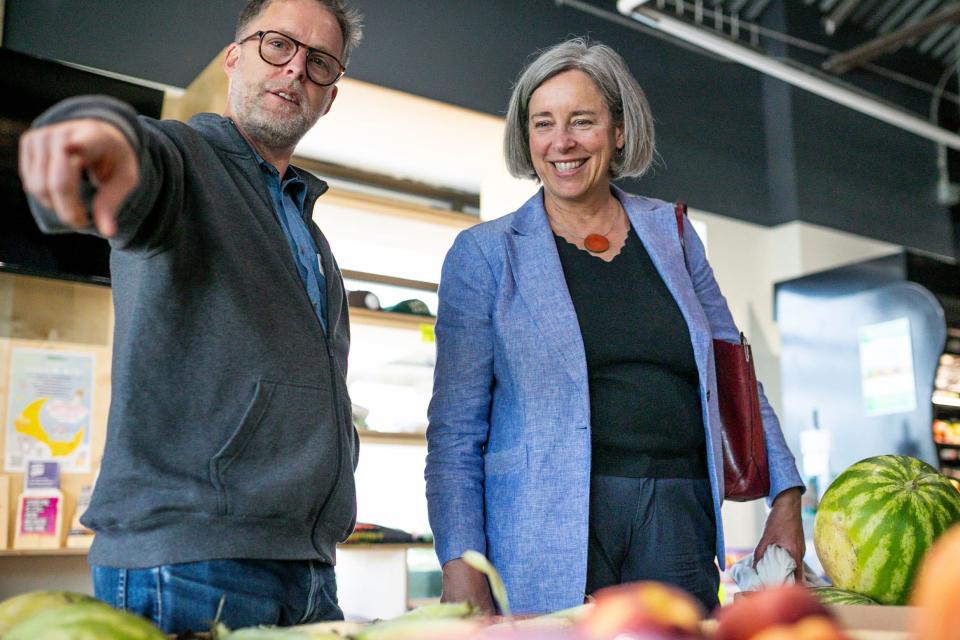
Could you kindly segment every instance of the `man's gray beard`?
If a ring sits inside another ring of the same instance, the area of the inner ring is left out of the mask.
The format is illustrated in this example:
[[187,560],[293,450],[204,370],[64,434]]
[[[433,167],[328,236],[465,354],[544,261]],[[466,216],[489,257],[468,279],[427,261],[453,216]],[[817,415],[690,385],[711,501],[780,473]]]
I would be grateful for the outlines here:
[[301,114],[295,117],[284,120],[266,117],[260,113],[251,115],[239,124],[250,137],[259,145],[268,149],[293,149],[302,138],[313,125]]
[[242,129],[257,145],[267,149],[285,150],[293,148],[312,127],[316,120],[312,120],[302,110],[298,113],[285,118],[274,117],[264,113],[256,101],[258,96],[244,93],[230,97],[237,123]]

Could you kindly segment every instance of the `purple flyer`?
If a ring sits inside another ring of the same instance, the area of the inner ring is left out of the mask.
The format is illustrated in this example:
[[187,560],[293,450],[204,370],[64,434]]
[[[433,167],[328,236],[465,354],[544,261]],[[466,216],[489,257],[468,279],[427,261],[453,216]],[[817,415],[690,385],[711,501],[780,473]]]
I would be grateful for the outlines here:
[[60,488],[60,466],[58,462],[54,461],[28,461],[26,475],[26,490],[29,492],[47,490],[52,489],[56,490]]

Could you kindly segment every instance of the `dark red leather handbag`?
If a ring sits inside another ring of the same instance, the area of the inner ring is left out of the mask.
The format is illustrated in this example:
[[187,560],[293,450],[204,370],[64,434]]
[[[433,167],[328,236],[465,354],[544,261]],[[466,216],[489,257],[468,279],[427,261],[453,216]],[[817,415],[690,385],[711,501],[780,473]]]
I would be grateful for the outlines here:
[[[713,339],[719,410],[720,414],[724,464],[725,499],[735,501],[748,501],[766,497],[770,490],[769,473],[757,382],[751,348],[741,331],[739,344]],[[686,206],[683,202],[677,202],[675,208],[676,218],[681,247],[684,251],[683,228]]]

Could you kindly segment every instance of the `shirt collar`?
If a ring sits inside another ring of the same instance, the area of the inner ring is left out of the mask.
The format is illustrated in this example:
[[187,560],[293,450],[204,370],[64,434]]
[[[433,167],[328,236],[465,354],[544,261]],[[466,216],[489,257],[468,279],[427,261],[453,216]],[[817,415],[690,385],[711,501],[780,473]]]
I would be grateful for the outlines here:
[[288,165],[284,180],[279,180],[279,173],[275,166],[264,160],[254,148],[250,145],[251,150],[265,177],[268,189],[273,193],[275,198],[279,198],[280,202],[275,202],[275,207],[282,207],[283,197],[288,197],[299,210],[301,216],[304,215],[307,187],[307,183],[293,165]]
[[[281,181],[281,186],[284,187],[292,183],[298,183],[305,186],[305,182],[297,170],[292,164],[289,163],[284,177]],[[254,156],[262,170],[272,176],[278,177],[279,173],[275,166],[264,160],[256,150],[251,146]]]

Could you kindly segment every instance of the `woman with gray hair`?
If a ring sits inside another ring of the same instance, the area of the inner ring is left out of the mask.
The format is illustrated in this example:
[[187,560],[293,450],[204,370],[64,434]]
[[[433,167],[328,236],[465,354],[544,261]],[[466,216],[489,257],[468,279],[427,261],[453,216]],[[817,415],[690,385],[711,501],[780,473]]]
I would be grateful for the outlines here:
[[[441,279],[434,394],[429,412],[426,478],[430,519],[443,572],[444,600],[467,600],[493,610],[487,581],[459,558],[468,548],[485,553],[503,576],[515,612],[553,611],[582,603],[586,595],[611,584],[656,579],[684,588],[710,609],[715,607],[724,552],[720,508],[725,490],[712,339],[738,341],[739,334],[693,227],[684,224],[682,247],[672,204],[626,193],[610,183],[616,178],[643,175],[654,154],[654,131],[648,102],[620,56],[609,47],[577,38],[545,50],[524,69],[515,85],[506,118],[505,157],[512,175],[537,179],[543,187],[515,213],[461,232],[446,258]],[[799,506],[802,483],[776,417],[760,391],[769,462],[772,508],[755,554],[758,560],[771,543],[785,548],[802,568],[804,545]]]

